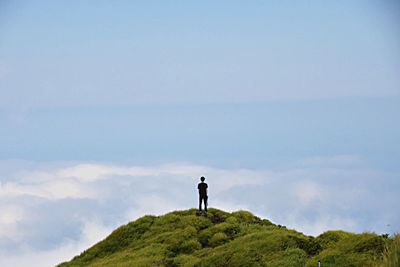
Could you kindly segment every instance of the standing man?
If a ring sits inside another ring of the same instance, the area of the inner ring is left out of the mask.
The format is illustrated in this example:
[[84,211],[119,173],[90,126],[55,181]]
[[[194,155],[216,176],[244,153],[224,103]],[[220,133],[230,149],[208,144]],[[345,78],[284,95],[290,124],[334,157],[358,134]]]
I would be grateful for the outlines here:
[[204,207],[206,214],[207,212],[207,199],[208,201],[207,190],[208,186],[207,183],[203,182],[205,181],[205,177],[201,177],[200,180],[202,181],[198,184],[199,198],[199,210],[201,213],[202,209],[202,201],[204,201]]

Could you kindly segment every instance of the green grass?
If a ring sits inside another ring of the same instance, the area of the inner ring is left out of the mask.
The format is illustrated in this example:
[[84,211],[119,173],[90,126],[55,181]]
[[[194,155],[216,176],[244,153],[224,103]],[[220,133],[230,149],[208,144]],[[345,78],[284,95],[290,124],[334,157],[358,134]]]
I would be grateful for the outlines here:
[[379,266],[384,267],[399,267],[400,265],[400,235],[398,234],[396,235],[395,235],[393,239],[389,239],[387,242],[385,249],[383,261],[381,265]]
[[[308,236],[282,226],[276,225],[265,219],[261,219],[246,211],[241,211],[229,213],[216,209],[210,209],[207,216],[197,216],[195,209],[181,211],[175,211],[162,216],[146,216],[118,228],[105,239],[67,262],[60,264],[59,267],[94,266],[194,266],[198,267],[205,266],[209,267],[218,266],[234,266],[303,267],[316,267],[319,259],[324,267],[355,267],[398,266],[399,246],[399,236],[393,239],[370,233],[355,234],[342,231],[328,231],[317,237]],[[395,262],[391,266],[388,262]]]

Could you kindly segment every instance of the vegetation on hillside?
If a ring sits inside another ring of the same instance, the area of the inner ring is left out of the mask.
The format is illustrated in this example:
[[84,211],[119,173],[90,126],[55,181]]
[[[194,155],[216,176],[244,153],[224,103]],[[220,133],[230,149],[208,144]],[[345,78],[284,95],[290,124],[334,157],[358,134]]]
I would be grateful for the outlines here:
[[393,239],[388,241],[385,249],[383,262],[381,266],[384,267],[399,267],[400,265],[400,236],[398,233]]
[[[392,254],[393,246],[399,248],[399,237],[392,239],[371,233],[354,234],[342,231],[328,231],[317,237],[308,236],[280,225],[276,225],[265,219],[261,219],[246,211],[241,211],[230,213],[215,209],[209,209],[208,216],[198,216],[195,209],[183,211],[175,211],[162,216],[145,216],[117,229],[108,237],[68,262],[60,264],[59,267],[94,266],[211,266],[232,266],[305,267],[315,267],[320,259],[322,267],[369,267],[382,266],[394,258]],[[400,266],[398,265],[384,265],[388,266]]]

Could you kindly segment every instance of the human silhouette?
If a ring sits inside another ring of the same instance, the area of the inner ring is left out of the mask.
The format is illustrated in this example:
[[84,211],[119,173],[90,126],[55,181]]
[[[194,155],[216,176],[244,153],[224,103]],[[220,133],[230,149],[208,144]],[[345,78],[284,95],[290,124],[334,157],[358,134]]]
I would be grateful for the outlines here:
[[202,181],[198,184],[199,200],[199,210],[201,213],[202,209],[202,202],[204,202],[204,209],[207,214],[207,199],[208,201],[207,190],[208,186],[207,183],[203,182],[205,181],[205,177],[201,177],[200,180]]

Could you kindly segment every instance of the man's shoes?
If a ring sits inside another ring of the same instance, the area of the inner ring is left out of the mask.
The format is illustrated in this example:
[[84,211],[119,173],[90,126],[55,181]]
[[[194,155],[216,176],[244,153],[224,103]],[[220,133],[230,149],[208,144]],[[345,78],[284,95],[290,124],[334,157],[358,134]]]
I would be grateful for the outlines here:
[[209,213],[207,211],[199,210],[197,210],[196,213],[197,216],[205,215],[205,216]]

